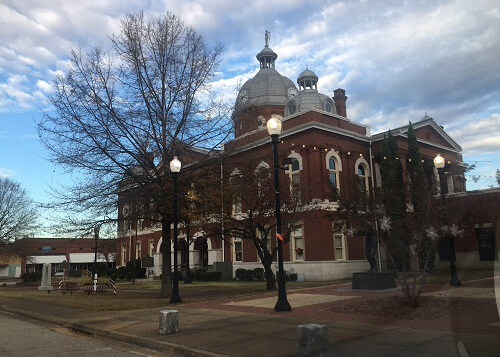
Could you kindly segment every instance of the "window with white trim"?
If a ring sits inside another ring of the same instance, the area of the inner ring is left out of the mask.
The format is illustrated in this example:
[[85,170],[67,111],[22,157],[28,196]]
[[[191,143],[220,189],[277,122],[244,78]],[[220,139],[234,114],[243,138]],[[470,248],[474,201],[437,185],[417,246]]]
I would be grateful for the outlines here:
[[[263,242],[266,237],[266,236],[265,232],[257,228],[256,229],[256,236]],[[267,238],[266,247],[267,247],[267,251],[270,252],[272,251],[272,243],[271,238],[268,234]]]
[[345,233],[344,226],[344,222],[339,221],[333,223],[333,238],[334,248],[335,260],[347,260],[346,248]]
[[293,260],[296,261],[303,261],[304,259],[305,249],[303,233],[303,226],[299,226],[291,233],[292,249],[293,249],[292,256]]
[[292,156],[292,161],[289,165],[289,169],[288,171],[290,183],[290,194],[294,196],[298,199],[300,200],[300,173],[301,169],[299,160],[293,157]]
[[154,250],[154,240],[149,240],[148,249],[148,254],[151,258],[153,256]]
[[237,262],[241,262],[242,260],[243,249],[242,240],[241,238],[234,238],[233,245],[233,261]]
[[368,179],[367,168],[363,163],[359,164],[357,168],[357,172],[359,183],[359,187],[361,192],[369,193],[368,192],[369,183]]
[[141,242],[136,242],[135,259],[140,259],[141,257]]
[[127,253],[128,253],[127,249],[127,245],[128,244],[124,243],[122,245],[122,266],[125,266],[127,262]]
[[339,173],[337,160],[333,157],[330,157],[328,163],[329,177],[330,182],[335,189],[339,189]]
[[242,212],[242,203],[241,198],[240,196],[236,196],[234,200],[234,202],[232,206],[232,214],[234,215],[243,213]]

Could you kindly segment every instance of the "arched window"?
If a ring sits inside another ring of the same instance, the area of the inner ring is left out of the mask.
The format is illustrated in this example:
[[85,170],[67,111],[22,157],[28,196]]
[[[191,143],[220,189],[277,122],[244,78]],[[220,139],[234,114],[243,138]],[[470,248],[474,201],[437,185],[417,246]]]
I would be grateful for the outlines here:
[[357,173],[359,181],[359,187],[361,192],[367,192],[368,182],[368,177],[366,174],[366,167],[363,165],[365,164],[359,164],[357,168]]
[[365,192],[367,195],[369,192],[369,180],[370,174],[368,162],[363,158],[361,157],[356,161],[355,168],[356,172],[355,172],[358,177],[359,183],[359,187],[361,192]]
[[302,159],[300,155],[294,151],[287,157],[292,160],[290,166],[289,164],[290,169],[288,171],[290,182],[290,193],[300,200],[300,172],[302,169]]
[[332,150],[326,154],[326,162],[327,168],[329,175],[329,180],[333,187],[339,190],[340,188],[340,173],[342,170],[342,165],[341,160],[338,154],[333,150]]

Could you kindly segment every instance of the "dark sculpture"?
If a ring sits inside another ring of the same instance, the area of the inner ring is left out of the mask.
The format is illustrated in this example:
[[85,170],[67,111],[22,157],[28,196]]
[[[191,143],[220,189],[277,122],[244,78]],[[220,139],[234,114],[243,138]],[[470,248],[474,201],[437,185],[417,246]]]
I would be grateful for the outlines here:
[[370,264],[371,269],[370,267],[369,273],[374,273],[378,272],[377,265],[377,261],[376,257],[377,247],[378,238],[377,237],[373,232],[370,231],[365,234],[365,254],[366,258]]

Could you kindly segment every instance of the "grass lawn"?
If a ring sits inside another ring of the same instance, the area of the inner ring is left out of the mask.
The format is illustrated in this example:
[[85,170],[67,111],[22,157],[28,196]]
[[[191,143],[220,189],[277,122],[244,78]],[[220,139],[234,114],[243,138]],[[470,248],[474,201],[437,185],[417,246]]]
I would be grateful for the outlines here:
[[[117,296],[112,293],[91,294],[81,291],[63,294],[59,293],[57,289],[50,293],[43,291],[38,291],[36,287],[6,287],[0,288],[0,297],[44,302],[98,311],[125,310],[168,306],[168,299],[159,298],[160,280],[149,281],[137,280],[135,284],[131,282],[118,282],[117,287]],[[180,294],[184,304],[198,302],[232,298],[257,294],[266,293],[265,281],[258,282],[236,281],[205,282],[194,282],[190,284],[179,283]],[[346,280],[311,282],[287,282],[287,290],[291,290],[345,283],[351,280]],[[87,282],[91,282],[89,278],[72,278],[65,281],[77,281],[81,285]],[[102,282],[106,282],[110,279],[102,278]],[[276,290],[270,293],[277,294]]]

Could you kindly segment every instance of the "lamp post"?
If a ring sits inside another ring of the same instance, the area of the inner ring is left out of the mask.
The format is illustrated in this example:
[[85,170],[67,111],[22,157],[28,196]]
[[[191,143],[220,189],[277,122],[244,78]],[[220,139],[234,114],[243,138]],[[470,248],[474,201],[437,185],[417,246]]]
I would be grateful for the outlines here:
[[[271,118],[267,122],[267,130],[272,139],[273,153],[274,175],[275,208],[276,212],[276,229],[277,237],[280,237],[282,233],[281,224],[280,199],[279,186],[279,173],[280,165],[278,159],[278,150],[277,146],[282,128],[281,117],[273,114]],[[278,268],[279,266],[278,279],[278,299],[275,306],[275,311],[291,311],[291,307],[287,299],[286,292],[286,284],[283,265],[282,240],[278,238],[277,241]]]
[[178,198],[178,189],[177,180],[181,167],[181,163],[175,155],[174,158],[170,163],[170,170],[172,174],[173,182],[173,218],[174,240],[174,265],[173,284],[172,295],[169,303],[180,303],[182,302],[181,298],[179,294],[178,279],[178,259],[177,255],[178,249],[178,234],[177,230],[178,216],[177,208]]
[[[445,161],[443,157],[439,154],[437,154],[433,161],[435,166],[438,171],[439,176],[441,197],[442,218],[442,222],[443,226],[447,221],[446,209],[446,192],[447,194],[446,178],[444,169],[445,165]],[[452,235],[448,235],[449,241],[449,250],[448,255],[450,262],[450,277],[449,286],[458,286],[462,285],[457,273],[455,262],[456,257],[455,252],[454,243],[454,239]]]

